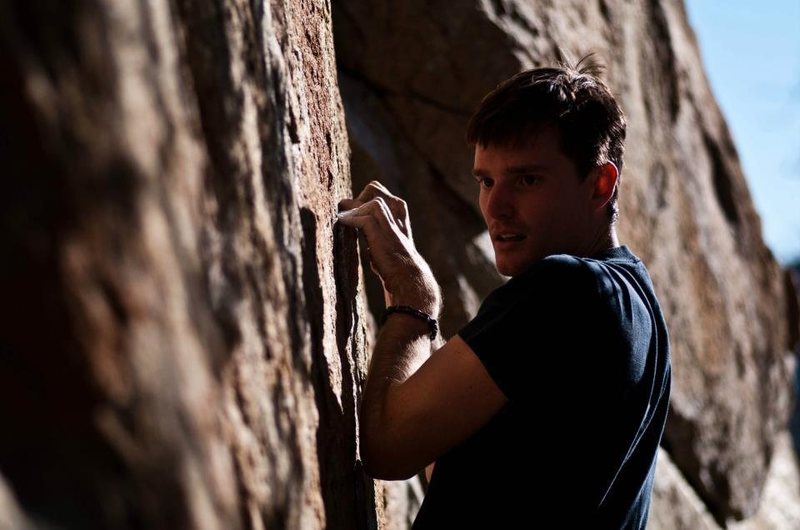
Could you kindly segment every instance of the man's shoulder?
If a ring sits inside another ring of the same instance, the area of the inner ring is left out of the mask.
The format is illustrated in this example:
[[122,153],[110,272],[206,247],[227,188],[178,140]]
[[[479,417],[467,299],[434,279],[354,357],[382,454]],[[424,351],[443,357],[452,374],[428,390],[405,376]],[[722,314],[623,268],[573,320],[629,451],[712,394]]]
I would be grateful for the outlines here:
[[608,250],[598,255],[589,257],[566,254],[550,255],[536,263],[526,271],[536,278],[548,277],[552,279],[562,279],[572,281],[595,284],[602,288],[604,284],[621,282],[623,277],[640,281],[645,277],[650,277],[642,261],[625,246],[620,246]]
[[568,277],[586,273],[586,264],[582,258],[568,254],[554,254],[545,257],[532,264],[524,271],[519,275],[513,278],[512,281],[516,280],[529,281],[540,280],[544,277]]
[[616,299],[622,291],[640,291],[633,288],[633,283],[643,287],[645,291],[651,290],[649,275],[641,260],[626,247],[620,246],[609,250],[597,256],[587,257],[568,254],[556,254],[545,257],[533,264],[521,274],[510,281],[507,285],[510,289],[527,291],[534,290],[538,293],[546,295],[550,293],[562,299],[577,300],[597,299],[601,303]]
[[580,257],[568,254],[554,254],[541,259],[532,265],[517,277],[513,278],[509,283],[521,285],[526,284],[532,284],[544,287],[556,287],[560,290],[566,287],[581,288],[589,287],[594,285],[594,277],[598,274],[593,259]]
[[519,275],[514,277],[502,287],[502,297],[521,298],[549,305],[570,304],[589,301],[599,295],[597,273],[590,262],[583,258],[567,254],[557,254],[548,256],[536,262]]

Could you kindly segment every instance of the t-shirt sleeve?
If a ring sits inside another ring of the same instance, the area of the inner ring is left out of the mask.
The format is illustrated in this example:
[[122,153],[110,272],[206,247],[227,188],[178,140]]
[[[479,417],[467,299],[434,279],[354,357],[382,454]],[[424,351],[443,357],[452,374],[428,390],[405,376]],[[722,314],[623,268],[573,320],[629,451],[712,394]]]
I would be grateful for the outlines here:
[[596,281],[587,267],[577,258],[566,256],[552,256],[541,261],[520,276],[514,277],[487,297],[475,318],[459,330],[458,334],[473,350],[497,385],[510,400],[534,399],[533,393],[551,378],[562,376],[582,348],[583,333],[587,328],[586,321],[596,306],[598,291]]

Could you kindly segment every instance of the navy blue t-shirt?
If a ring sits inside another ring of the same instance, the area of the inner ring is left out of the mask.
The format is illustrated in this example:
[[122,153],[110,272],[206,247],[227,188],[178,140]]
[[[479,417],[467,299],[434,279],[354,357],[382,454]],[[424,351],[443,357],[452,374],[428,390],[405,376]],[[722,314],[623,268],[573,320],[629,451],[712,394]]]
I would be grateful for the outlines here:
[[647,521],[656,457],[668,409],[671,375],[667,329],[648,273],[642,262],[623,245],[591,259],[564,255],[548,256],[488,295],[475,318],[458,332],[470,346],[509,401],[480,431],[438,458],[426,495],[413,527],[417,530],[432,528],[536,528],[548,523],[552,528],[612,529],[644,529]]

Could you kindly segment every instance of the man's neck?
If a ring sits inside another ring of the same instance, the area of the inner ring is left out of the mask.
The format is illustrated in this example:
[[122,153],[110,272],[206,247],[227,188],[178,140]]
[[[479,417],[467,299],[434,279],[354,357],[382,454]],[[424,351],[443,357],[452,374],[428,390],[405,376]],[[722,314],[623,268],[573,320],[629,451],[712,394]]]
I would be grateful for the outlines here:
[[619,241],[614,224],[609,226],[606,226],[599,230],[596,236],[588,246],[585,252],[582,252],[583,255],[591,257],[601,254],[619,246]]

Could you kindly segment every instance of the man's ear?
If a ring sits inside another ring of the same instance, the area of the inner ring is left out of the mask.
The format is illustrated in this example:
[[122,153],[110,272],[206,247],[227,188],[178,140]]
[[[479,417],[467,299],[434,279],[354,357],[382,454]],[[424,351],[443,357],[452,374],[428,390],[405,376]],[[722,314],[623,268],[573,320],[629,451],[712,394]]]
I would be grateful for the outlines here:
[[593,192],[592,199],[597,209],[604,207],[611,199],[617,186],[619,174],[618,168],[614,163],[609,161],[593,169],[594,174],[593,179]]

